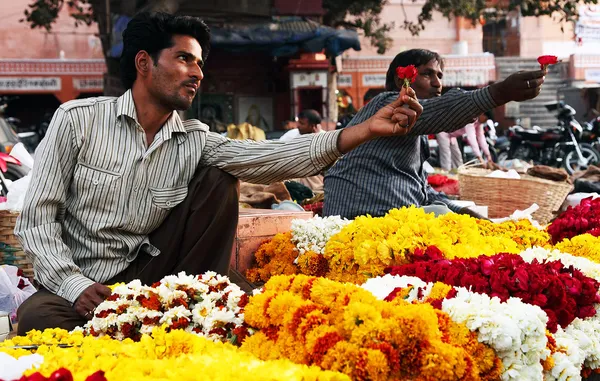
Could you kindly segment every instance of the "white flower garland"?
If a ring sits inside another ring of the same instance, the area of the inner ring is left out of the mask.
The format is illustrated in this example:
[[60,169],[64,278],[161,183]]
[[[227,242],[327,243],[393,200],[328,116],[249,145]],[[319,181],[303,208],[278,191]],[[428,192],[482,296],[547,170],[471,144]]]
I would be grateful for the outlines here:
[[322,217],[316,216],[308,220],[300,219],[296,219],[292,221],[291,227],[292,239],[301,255],[308,251],[312,251],[319,254],[323,254],[326,244],[332,236],[338,233],[343,227],[352,221],[336,216]]
[[[227,277],[208,272],[199,276],[187,275],[183,271],[177,275],[167,276],[152,286],[145,286],[138,280],[114,288],[113,295],[96,308],[93,319],[84,326],[84,332],[98,336],[108,335],[116,339],[122,340],[126,337],[123,331],[133,330],[141,334],[149,334],[155,326],[164,325],[176,327],[183,321],[186,331],[195,333],[215,341],[227,341],[230,337],[232,330],[243,325],[244,321],[243,308],[239,305],[242,298],[248,299],[244,292],[236,285],[229,282]],[[151,303],[141,301],[153,298]]]
[[[580,380],[579,370],[584,366],[593,369],[600,369],[600,305],[596,305],[597,314],[593,317],[582,320],[577,318],[565,329],[559,329],[554,335],[558,348],[566,353],[557,353],[553,355],[556,363],[562,362],[560,374],[556,368],[551,372],[549,380]],[[536,259],[540,261],[553,261],[560,260],[564,266],[572,266],[580,271],[585,275],[600,282],[600,264],[583,257],[574,256],[555,250],[550,250],[539,247],[534,247],[521,252],[520,256],[527,262],[532,262]],[[566,365],[566,361],[570,361],[574,369],[569,369]]]
[[[486,295],[473,293],[464,288],[456,287],[457,295],[453,298],[442,301],[442,311],[446,312],[452,320],[458,323],[463,323],[473,332],[477,332],[479,341],[493,348],[503,364],[504,368],[501,380],[543,380],[543,369],[540,361],[547,358],[550,352],[547,348],[546,328],[547,316],[539,307],[523,303],[519,298],[511,298],[505,302],[501,302],[498,298],[491,298]],[[413,286],[406,299],[409,303],[418,299],[424,300],[430,293],[434,283],[427,283],[415,277],[388,275],[370,279],[361,287],[371,292],[378,298],[382,300],[397,287],[402,288]]]

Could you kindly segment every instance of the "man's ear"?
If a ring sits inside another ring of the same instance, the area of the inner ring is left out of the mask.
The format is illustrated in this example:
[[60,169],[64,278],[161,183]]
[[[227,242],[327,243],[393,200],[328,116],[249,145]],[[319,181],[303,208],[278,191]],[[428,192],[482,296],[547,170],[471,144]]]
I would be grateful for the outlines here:
[[145,50],[141,50],[136,54],[135,59],[135,64],[137,72],[143,76],[147,76],[151,70],[150,66],[153,65],[153,61],[151,57]]

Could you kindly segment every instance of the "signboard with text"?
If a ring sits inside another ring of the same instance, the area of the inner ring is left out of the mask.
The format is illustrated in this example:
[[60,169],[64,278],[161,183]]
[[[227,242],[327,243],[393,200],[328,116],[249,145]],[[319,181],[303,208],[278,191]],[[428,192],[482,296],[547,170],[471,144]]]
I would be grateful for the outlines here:
[[291,76],[291,88],[308,87],[327,87],[327,71],[317,71],[313,72],[293,72]]
[[0,77],[0,92],[4,91],[17,92],[53,92],[62,90],[61,77]]
[[386,78],[386,74],[363,74],[362,78],[362,82],[363,86],[370,87],[385,87]]
[[104,87],[104,82],[103,77],[89,77],[85,78],[73,78],[73,87],[77,90],[85,92],[86,91],[102,91]]
[[338,78],[338,87],[352,87],[352,75],[346,74],[342,75],[339,75]]

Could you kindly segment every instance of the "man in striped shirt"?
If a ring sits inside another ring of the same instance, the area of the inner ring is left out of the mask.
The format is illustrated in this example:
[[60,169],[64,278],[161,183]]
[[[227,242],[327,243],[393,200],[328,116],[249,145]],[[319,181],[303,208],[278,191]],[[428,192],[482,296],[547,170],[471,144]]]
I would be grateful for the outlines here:
[[121,66],[122,81],[128,90],[119,98],[102,97],[70,101],[59,107],[37,152],[29,191],[15,231],[34,268],[35,278],[42,287],[19,308],[19,334],[48,327],[75,328],[93,317],[94,309],[111,293],[106,284],[137,279],[149,284],[181,271],[198,274],[211,270],[227,275],[238,216],[237,180],[265,184],[290,178],[314,175],[333,163],[340,155],[373,138],[406,134],[423,110],[412,91],[408,91],[368,121],[347,130],[304,135],[290,142],[258,142],[231,140],[209,131],[207,126],[196,120],[181,121],[176,111],[189,108],[203,78],[202,68],[208,54],[210,34],[205,24],[196,17],[143,13],[132,18],[124,33]]
[[410,133],[404,136],[372,140],[345,155],[331,168],[327,171],[324,182],[325,196],[323,214],[353,218],[360,215],[384,216],[390,209],[411,205],[426,206],[433,211],[450,210],[477,216],[474,212],[454,205],[446,196],[435,191],[429,186],[423,164],[429,156],[427,135],[454,131],[470,123],[482,113],[511,101],[522,101],[534,98],[539,94],[546,72],[541,70],[515,73],[504,80],[487,87],[473,91],[452,90],[442,96],[443,61],[439,55],[427,50],[415,49],[398,54],[390,65],[386,79],[386,92],[377,96],[361,109],[347,126],[352,126],[365,121],[396,98],[402,84],[395,74],[396,68],[415,64],[419,73],[413,86],[424,107],[423,113]]

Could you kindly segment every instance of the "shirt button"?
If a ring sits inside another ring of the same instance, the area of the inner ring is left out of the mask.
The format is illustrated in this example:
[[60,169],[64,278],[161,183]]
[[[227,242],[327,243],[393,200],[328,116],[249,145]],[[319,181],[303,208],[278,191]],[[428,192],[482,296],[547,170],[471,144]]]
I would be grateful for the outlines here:
[[98,185],[99,183],[99,181],[98,180],[94,180],[92,181],[93,185]]
[[172,201],[167,201],[166,204],[169,208],[170,207],[172,203],[170,202]]

